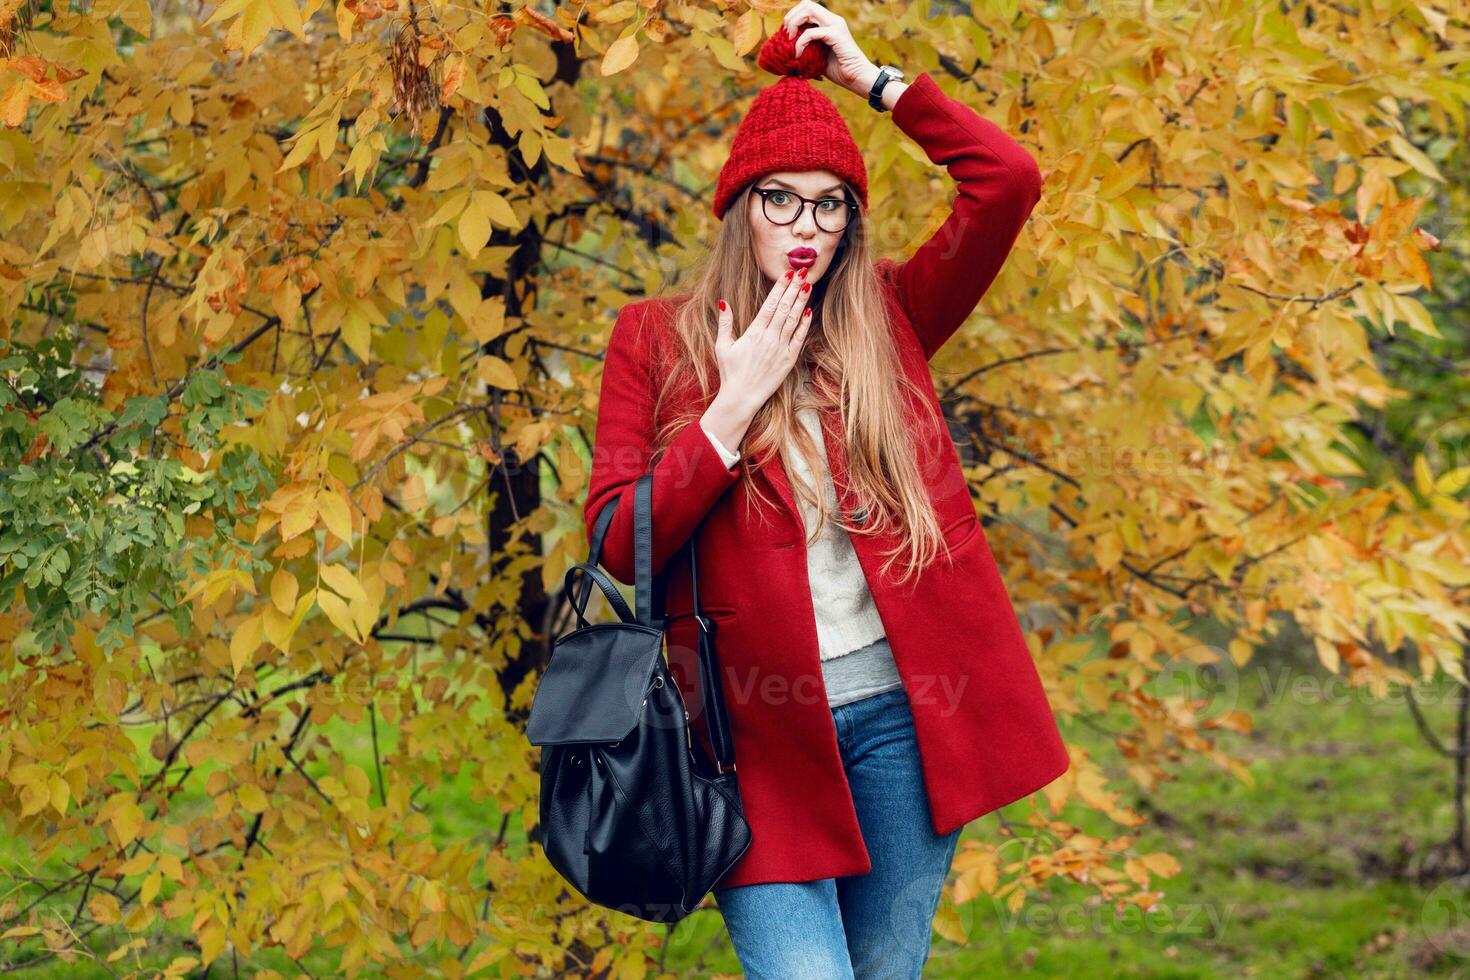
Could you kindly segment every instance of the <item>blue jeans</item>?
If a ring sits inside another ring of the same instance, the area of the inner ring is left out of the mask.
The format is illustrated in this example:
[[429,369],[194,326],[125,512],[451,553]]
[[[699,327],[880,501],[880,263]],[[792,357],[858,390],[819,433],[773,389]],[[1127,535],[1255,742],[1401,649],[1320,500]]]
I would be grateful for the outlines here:
[[795,883],[775,882],[714,889],[712,893],[746,976],[755,980],[907,980],[920,977],[930,949],[933,919],[962,828],[942,836],[934,834],[907,696],[901,687],[832,708],[843,762],[872,869],[869,873]]

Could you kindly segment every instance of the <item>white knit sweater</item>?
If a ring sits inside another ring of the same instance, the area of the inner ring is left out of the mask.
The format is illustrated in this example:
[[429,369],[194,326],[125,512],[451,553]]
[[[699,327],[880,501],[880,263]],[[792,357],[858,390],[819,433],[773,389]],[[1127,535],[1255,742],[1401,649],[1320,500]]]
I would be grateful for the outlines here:
[[[819,658],[824,661],[869,645],[884,637],[885,632],[848,533],[831,519],[822,523],[815,540],[807,545],[808,570],[819,643]],[[798,419],[812,435],[821,458],[825,459],[825,446],[818,413],[815,409],[808,408],[798,411]],[[838,513],[836,493],[828,468],[823,466],[821,476],[821,490],[830,516]],[[715,436],[703,430],[728,467],[738,461],[740,455],[723,446]],[[813,486],[810,470],[798,454],[793,453],[792,463],[797,477],[809,488]],[[817,508],[798,497],[808,536],[819,515]]]

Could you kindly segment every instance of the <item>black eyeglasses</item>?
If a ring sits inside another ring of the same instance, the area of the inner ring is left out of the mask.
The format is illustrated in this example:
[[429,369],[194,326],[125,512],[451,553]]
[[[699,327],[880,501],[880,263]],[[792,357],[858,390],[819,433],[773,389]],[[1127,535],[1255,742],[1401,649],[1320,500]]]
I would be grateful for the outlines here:
[[778,188],[757,188],[751,190],[762,198],[763,212],[767,220],[776,225],[785,225],[793,223],[799,219],[806,205],[811,204],[816,224],[823,231],[834,233],[844,231],[858,205],[839,198],[829,197],[816,200],[805,198],[790,191]]

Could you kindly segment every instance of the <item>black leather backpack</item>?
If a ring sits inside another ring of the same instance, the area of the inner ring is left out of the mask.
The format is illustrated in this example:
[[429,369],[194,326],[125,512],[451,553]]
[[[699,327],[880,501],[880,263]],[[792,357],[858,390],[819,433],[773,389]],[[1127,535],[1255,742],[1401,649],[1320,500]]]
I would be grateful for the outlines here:
[[[555,640],[549,664],[537,687],[527,726],[528,741],[542,747],[539,807],[543,849],[550,863],[575,889],[592,902],[648,921],[675,922],[690,914],[750,845],[751,831],[743,815],[714,642],[715,623],[700,611],[693,533],[686,546],[692,578],[704,715],[713,759],[690,726],[689,714],[662,654],[665,632],[663,601],[667,580],[652,575],[651,474],[644,474],[634,487],[635,613],[630,611],[612,579],[598,567],[603,539],[620,496],[605,504],[595,524],[589,560],[569,567],[564,583],[579,625]],[[597,584],[620,621],[588,624],[585,615],[591,584]],[[576,574],[584,575],[580,597],[573,591]]]

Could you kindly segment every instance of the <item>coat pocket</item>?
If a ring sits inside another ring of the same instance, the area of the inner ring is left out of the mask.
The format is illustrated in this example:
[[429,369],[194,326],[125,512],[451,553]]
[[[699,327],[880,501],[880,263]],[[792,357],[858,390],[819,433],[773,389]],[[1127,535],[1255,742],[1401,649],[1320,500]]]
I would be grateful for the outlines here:
[[[722,604],[701,604],[701,612],[708,618],[714,620],[730,619],[737,612],[733,606]],[[676,610],[669,610],[666,615],[667,620],[671,621],[693,618],[693,607],[683,607]]]
[[980,523],[978,517],[974,512],[954,517],[943,529],[942,534],[948,547],[952,550],[956,550],[969,543],[980,530]]

